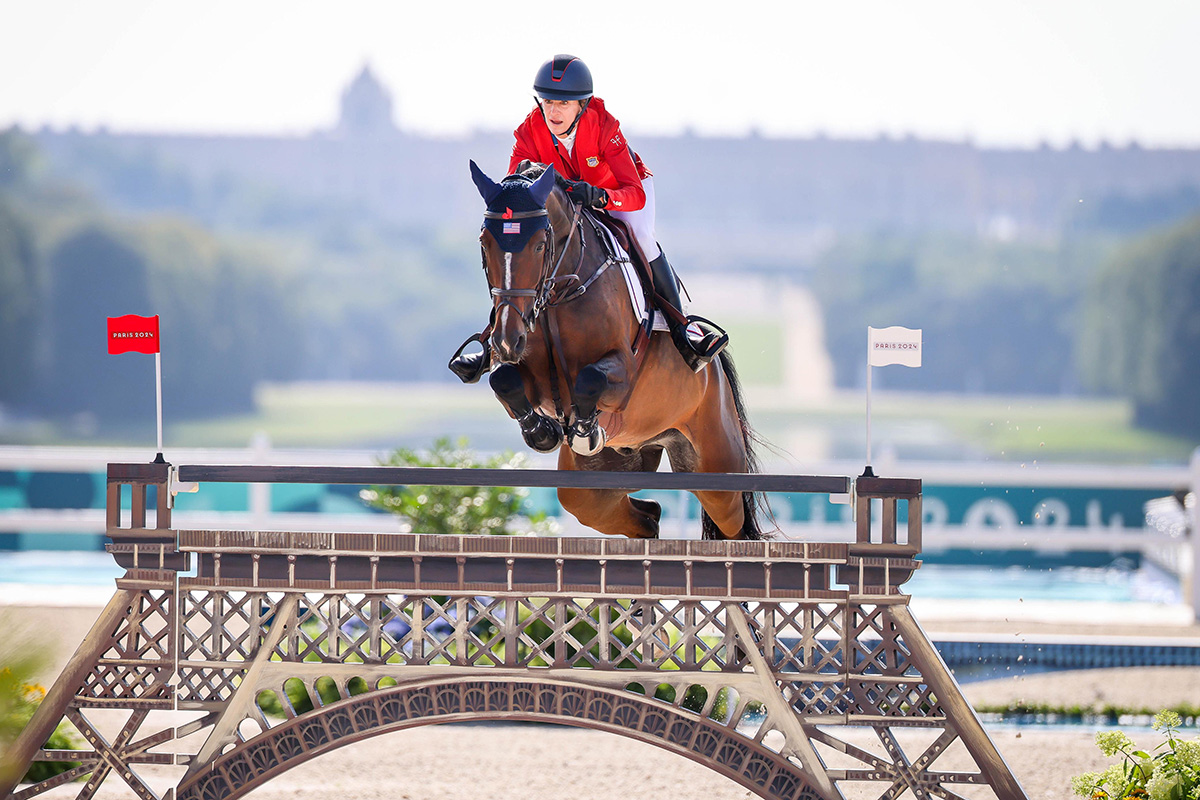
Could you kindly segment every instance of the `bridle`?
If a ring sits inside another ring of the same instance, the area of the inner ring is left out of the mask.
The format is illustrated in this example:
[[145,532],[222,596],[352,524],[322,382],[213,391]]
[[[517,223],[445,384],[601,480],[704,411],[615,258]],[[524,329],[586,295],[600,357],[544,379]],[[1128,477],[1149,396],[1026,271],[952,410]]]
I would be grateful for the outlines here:
[[[550,234],[536,285],[530,288],[496,288],[487,278],[491,296],[497,300],[487,329],[480,335],[481,339],[489,337],[501,310],[507,305],[516,311],[528,332],[533,332],[543,311],[547,311],[547,323],[543,328],[549,360],[548,367],[551,391],[557,418],[563,426],[572,425],[576,435],[586,435],[596,424],[596,411],[587,419],[570,422],[566,414],[558,386],[559,374],[567,375],[567,364],[555,309],[582,296],[594,282],[619,261],[611,254],[584,280],[580,276],[587,253],[587,235],[579,236],[579,253],[573,273],[559,274],[565,257],[585,215],[582,205],[576,205],[571,219],[570,228],[556,259],[554,228],[548,224]],[[530,211],[514,212],[485,211],[485,219],[525,219],[550,216],[546,207]],[[514,302],[515,298],[534,298],[528,313],[523,314]],[[567,379],[571,408],[577,411],[578,405],[572,380]],[[578,284],[567,291],[560,289],[560,283],[574,281]],[[600,223],[587,216],[594,229],[600,235]],[[487,255],[484,249],[482,256],[484,273],[487,277]],[[639,369],[646,348],[642,348],[641,357],[636,358]],[[634,381],[630,381],[630,390],[625,402],[631,394]]]
[[[546,227],[550,231],[541,269],[535,288],[499,288],[491,285],[490,277],[487,278],[491,296],[499,300],[493,311],[497,313],[506,306],[511,307],[520,317],[526,329],[532,332],[536,327],[537,319],[545,308],[555,306],[573,299],[584,292],[607,265],[603,265],[588,280],[566,296],[556,296],[556,283],[566,280],[579,280],[578,272],[585,256],[586,239],[581,236],[579,257],[574,274],[558,275],[574,234],[579,229],[582,212],[582,206],[576,206],[562,251],[555,260],[555,238],[552,224]],[[514,212],[485,211],[485,219],[516,220],[549,216],[548,209],[542,208],[530,211]],[[528,313],[522,313],[513,300],[517,298],[534,298]],[[483,269],[487,275],[487,255],[485,250],[482,255]]]

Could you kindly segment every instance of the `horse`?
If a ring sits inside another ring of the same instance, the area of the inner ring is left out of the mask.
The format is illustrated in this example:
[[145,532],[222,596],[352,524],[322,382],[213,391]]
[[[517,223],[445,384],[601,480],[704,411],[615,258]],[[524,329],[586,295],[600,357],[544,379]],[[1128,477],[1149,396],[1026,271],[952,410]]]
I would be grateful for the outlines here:
[[[664,452],[675,472],[747,473],[759,470],[735,364],[727,352],[694,373],[665,332],[653,333],[636,318],[618,259],[606,249],[599,223],[567,197],[552,168],[524,161],[515,173],[496,183],[471,162],[471,175],[488,208],[479,238],[484,269],[493,303],[490,328],[477,336],[495,362],[488,382],[503,407],[518,422],[525,444],[540,452],[558,451],[558,470],[657,471]],[[662,511],[658,502],[630,496],[628,490],[559,488],[559,503],[583,524],[605,534],[657,539]],[[758,517],[766,503],[755,492],[695,491],[702,509],[703,539],[765,539]]]

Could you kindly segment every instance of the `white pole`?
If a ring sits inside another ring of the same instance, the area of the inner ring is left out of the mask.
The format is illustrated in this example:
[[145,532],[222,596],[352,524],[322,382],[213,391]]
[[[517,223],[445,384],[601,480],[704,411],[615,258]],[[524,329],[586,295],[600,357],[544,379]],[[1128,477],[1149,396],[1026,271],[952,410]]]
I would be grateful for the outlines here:
[[[1192,557],[1190,580],[1191,595],[1190,600],[1195,621],[1200,623],[1200,448],[1196,448],[1193,452],[1190,462],[1191,480],[1190,490],[1192,494],[1193,505],[1190,511],[1191,516],[1188,527]],[[1189,513],[1185,508],[1185,514]]]
[[162,397],[161,362],[161,352],[155,352],[156,374],[156,406],[157,428],[157,454],[161,460],[163,449]]
[[873,368],[868,363],[866,382],[866,466],[870,467],[872,463],[872,444],[871,411],[872,377]]

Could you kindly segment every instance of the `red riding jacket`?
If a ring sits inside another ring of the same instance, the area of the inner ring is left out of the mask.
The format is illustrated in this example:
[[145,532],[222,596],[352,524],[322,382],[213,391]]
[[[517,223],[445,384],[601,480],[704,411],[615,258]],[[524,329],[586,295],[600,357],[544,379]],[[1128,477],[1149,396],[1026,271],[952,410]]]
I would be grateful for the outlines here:
[[606,111],[602,99],[593,97],[579,119],[572,153],[568,153],[548,128],[540,109],[535,107],[514,132],[515,139],[508,172],[513,173],[520,162],[525,159],[553,166],[563,176],[572,180],[580,180],[605,189],[609,199],[606,210],[619,211],[635,211],[644,207],[646,197],[640,181],[651,174],[623,137],[618,120]]

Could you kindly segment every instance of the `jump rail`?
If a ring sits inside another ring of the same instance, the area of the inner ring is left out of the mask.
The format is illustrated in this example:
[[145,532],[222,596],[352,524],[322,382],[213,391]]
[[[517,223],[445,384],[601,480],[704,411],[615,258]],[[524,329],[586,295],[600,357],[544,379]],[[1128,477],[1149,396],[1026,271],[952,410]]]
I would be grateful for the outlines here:
[[[313,756],[383,732],[454,720],[539,720],[600,729],[646,741],[704,764],[766,798],[844,800],[846,788],[863,785],[880,796],[959,797],[950,787],[970,783],[1002,800],[1026,797],[914,617],[900,588],[920,563],[920,480],[815,476],[187,465],[111,464],[108,475],[108,549],[126,570],[115,595],[0,767],[0,795],[21,800],[88,775],[78,797],[89,798],[114,774],[142,798],[235,798]],[[170,498],[175,481],[511,486],[849,493],[855,505],[855,542],[749,542],[179,530],[171,527]],[[64,718],[81,733],[89,749],[62,751],[38,749]],[[19,775],[35,760],[74,763],[58,777],[18,788]],[[124,728],[104,731],[92,709],[126,710]],[[196,719],[182,725],[165,711],[192,711]],[[898,535],[902,504],[907,504],[907,524]],[[873,500],[882,510],[872,527]]]
[[[532,469],[453,469],[447,468],[262,466],[243,465],[180,465],[179,481],[192,482],[360,484],[381,485],[502,486],[644,490],[713,490],[824,493],[836,494],[850,492],[850,479],[845,477],[792,475],[702,473],[575,471]],[[909,479],[874,479],[885,481],[902,481],[909,491],[919,492],[920,482]],[[125,465],[111,465],[108,473],[111,481],[114,468]]]

